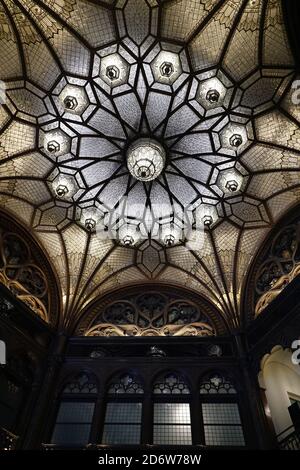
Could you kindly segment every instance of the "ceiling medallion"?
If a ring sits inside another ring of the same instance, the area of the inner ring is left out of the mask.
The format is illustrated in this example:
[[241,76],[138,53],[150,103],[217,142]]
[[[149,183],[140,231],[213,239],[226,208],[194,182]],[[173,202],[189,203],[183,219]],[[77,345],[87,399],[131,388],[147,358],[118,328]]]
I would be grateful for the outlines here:
[[100,63],[99,77],[111,88],[113,88],[125,84],[128,77],[129,71],[129,65],[126,60],[117,53],[109,54],[101,58]]
[[236,193],[240,191],[242,187],[243,183],[243,177],[239,171],[238,171],[234,168],[231,169],[226,171],[224,171],[219,180],[219,186],[221,190],[225,193]]
[[140,239],[140,235],[139,228],[137,225],[130,224],[128,223],[124,223],[118,228],[117,233],[117,238],[120,244],[126,247],[132,247],[138,243]]
[[70,178],[64,176],[62,177],[57,177],[52,184],[55,196],[62,199],[71,196],[71,192],[73,195],[73,186]]
[[[138,0],[99,1],[95,7],[88,0],[61,2],[8,2],[3,15],[7,25],[22,16],[13,26],[19,41],[4,41],[3,52],[8,58],[3,66],[0,88],[1,164],[1,206],[36,234],[57,275],[66,323],[71,329],[75,305],[77,313],[100,293],[148,278],[158,282],[188,285],[216,305],[230,325],[238,326],[243,295],[243,277],[271,228],[299,200],[299,113],[297,72],[285,29],[280,2],[252,0],[245,2],[209,0],[205,2]],[[161,168],[152,160],[145,165],[139,160],[131,169],[127,149],[142,136],[161,142],[166,154],[158,152]],[[68,18],[53,7],[59,3],[71,5]],[[31,4],[42,4],[39,16]],[[221,331],[227,330],[220,316]],[[72,281],[65,283],[68,270]]]
[[[135,47],[132,37],[125,32],[118,41],[107,41],[93,50],[88,76],[63,70],[46,93],[27,81],[24,90],[26,100],[35,103],[34,113],[20,107],[19,85],[10,89],[11,113],[15,107],[20,118],[38,125],[41,160],[47,170],[47,185],[60,218],[61,207],[70,207],[66,224],[73,220],[90,235],[128,247],[138,247],[146,240],[156,240],[164,250],[181,244],[188,248],[197,250],[202,242],[202,233],[217,229],[223,220],[245,223],[265,223],[254,202],[250,202],[247,192],[252,183],[251,160],[248,168],[248,158],[254,158],[258,130],[253,117],[271,105],[256,97],[258,88],[263,90],[271,75],[268,69],[257,72],[246,81],[237,82],[222,63],[203,67],[196,60],[187,44],[156,40],[150,35],[144,45]],[[36,209],[37,218],[48,211],[47,201]],[[51,224],[60,230],[61,225],[53,218]],[[28,128],[34,140],[34,125],[29,124]],[[276,79],[277,88],[283,79]],[[256,105],[253,114],[251,102]]]
[[178,78],[182,73],[182,66],[180,58],[178,54],[170,51],[162,50],[158,54],[151,64],[152,69],[155,79],[159,82],[165,84],[172,85]]
[[70,150],[70,138],[62,130],[57,128],[45,133],[42,143],[42,147],[47,155],[54,157],[59,157],[67,154]]
[[152,139],[142,138],[134,142],[129,148],[127,152],[127,166],[129,171],[133,177],[140,181],[152,181],[159,177],[165,166],[165,152],[160,143]]
[[83,227],[88,231],[86,232],[94,233],[101,230],[105,232],[105,215],[98,205],[89,205],[89,204],[82,209],[76,208],[76,219],[82,227]]
[[[210,110],[216,108],[222,107],[230,97],[231,93],[229,93],[226,87],[218,77],[212,77],[200,82],[198,86],[197,96],[197,100],[205,109]],[[220,77],[222,77],[225,82],[225,78],[219,73]],[[230,86],[229,82],[227,86]]]
[[66,196],[69,192],[67,185],[61,184],[59,184],[55,189],[57,196],[61,198]]
[[60,103],[64,109],[64,111],[73,114],[81,115],[85,111],[89,104],[89,99],[84,88],[80,86],[75,85],[67,84],[60,93],[59,98]]

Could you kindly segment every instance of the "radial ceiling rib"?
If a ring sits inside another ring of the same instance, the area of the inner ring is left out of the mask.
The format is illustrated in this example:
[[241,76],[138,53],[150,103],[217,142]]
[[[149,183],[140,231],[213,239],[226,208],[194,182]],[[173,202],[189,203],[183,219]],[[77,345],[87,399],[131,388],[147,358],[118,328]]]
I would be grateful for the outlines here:
[[[231,328],[239,327],[243,281],[261,242],[284,212],[299,202],[300,197],[298,168],[300,156],[299,111],[293,88],[295,73],[279,0],[176,0],[165,2],[134,0],[113,2],[80,0],[67,0],[62,3],[56,0],[1,0],[0,38],[3,57],[9,58],[2,72],[6,88],[5,101],[0,109],[0,204],[35,231],[57,272],[64,306],[64,314],[60,324],[71,328],[86,304],[109,289],[146,281],[190,286],[216,305]],[[133,141],[139,149],[132,160]],[[154,147],[161,149],[162,154],[152,153]],[[157,172],[158,159],[163,167]]]
[[[1,0],[1,10],[6,21],[2,22],[1,35],[1,42],[2,46],[1,49],[3,52],[1,55],[4,61],[3,66],[1,66],[1,79],[5,80],[16,77],[26,77],[27,73],[26,65],[22,41],[18,29],[8,8],[6,5],[4,0]],[[12,59],[17,57],[17,63],[13,61],[13,70],[10,71]],[[18,66],[21,65],[21,68]]]

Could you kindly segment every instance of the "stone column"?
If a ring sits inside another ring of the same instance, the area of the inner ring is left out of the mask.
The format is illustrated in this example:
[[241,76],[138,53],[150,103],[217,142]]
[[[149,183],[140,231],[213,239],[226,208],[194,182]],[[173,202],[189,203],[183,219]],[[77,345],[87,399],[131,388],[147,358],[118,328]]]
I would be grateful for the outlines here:
[[248,408],[252,417],[251,424],[256,436],[256,442],[252,442],[251,445],[260,449],[271,449],[275,447],[273,437],[271,436],[260,393],[257,375],[250,357],[247,350],[248,350],[246,341],[244,335],[239,332],[234,333],[239,362],[243,375],[244,387]]

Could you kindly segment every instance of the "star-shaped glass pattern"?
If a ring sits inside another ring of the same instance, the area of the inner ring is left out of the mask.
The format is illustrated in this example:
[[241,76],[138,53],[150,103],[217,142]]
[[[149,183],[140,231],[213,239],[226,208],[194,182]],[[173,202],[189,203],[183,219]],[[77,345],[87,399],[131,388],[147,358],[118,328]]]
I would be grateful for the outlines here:
[[[297,103],[297,79],[284,25],[281,2],[274,0],[175,0],[166,2],[153,0],[104,0],[98,4],[85,0],[16,0],[3,0],[0,7],[1,86],[0,129],[0,206],[30,226],[41,241],[58,274],[64,306],[64,315],[78,316],[84,304],[106,290],[155,276],[158,281],[186,285],[209,298],[218,308],[230,326],[238,324],[243,281],[254,255],[262,240],[281,215],[299,201],[299,107]],[[164,163],[153,179],[139,180],[128,166],[128,149],[140,139],[155,141],[164,150]]]

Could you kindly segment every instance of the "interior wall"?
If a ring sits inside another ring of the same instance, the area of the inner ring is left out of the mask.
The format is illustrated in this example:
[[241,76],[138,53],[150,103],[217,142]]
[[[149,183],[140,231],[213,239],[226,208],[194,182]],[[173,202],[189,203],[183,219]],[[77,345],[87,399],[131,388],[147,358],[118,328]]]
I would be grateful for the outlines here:
[[283,434],[280,438],[281,439],[291,432],[291,429],[286,433],[282,433],[293,424],[288,409],[291,404],[289,394],[300,399],[300,366],[292,363],[292,353],[289,349],[283,350],[281,346],[276,346],[272,351],[270,355],[268,355],[262,360],[261,371],[259,377],[260,386],[264,389],[275,429],[276,435]]

